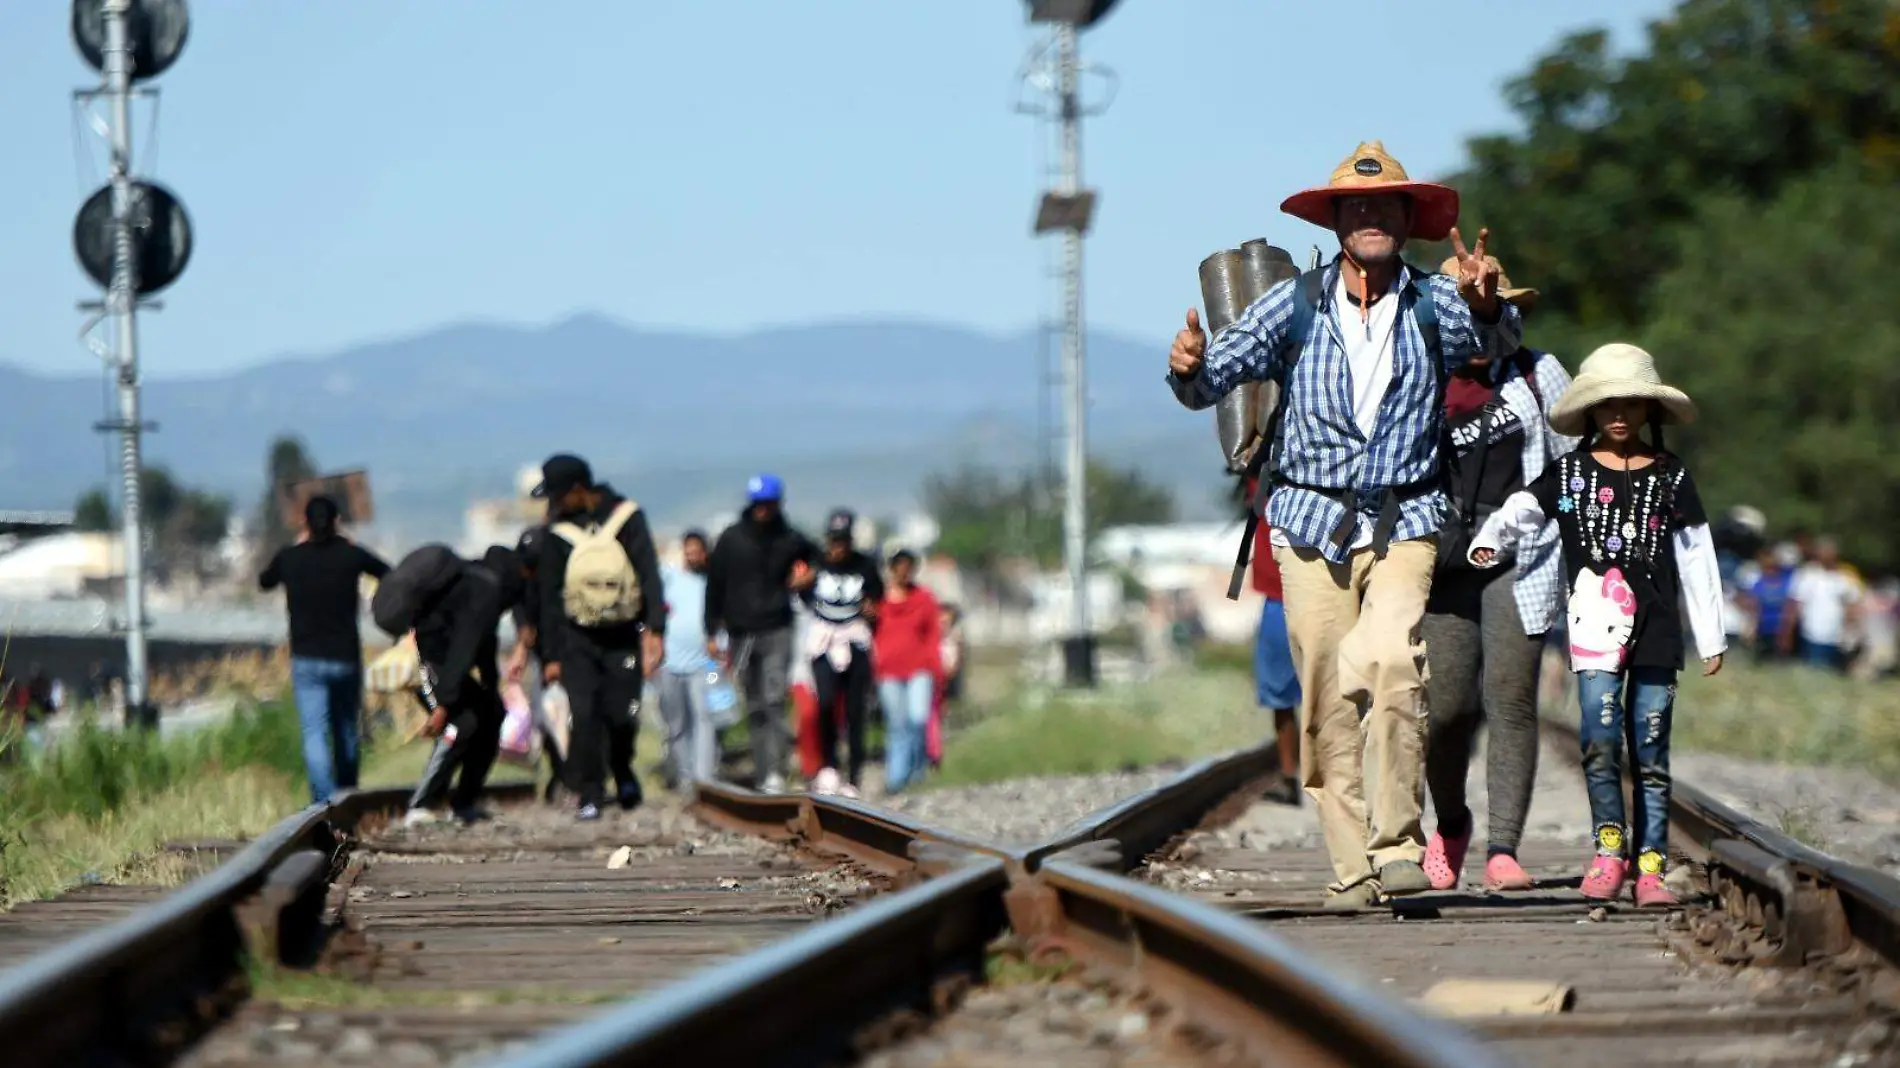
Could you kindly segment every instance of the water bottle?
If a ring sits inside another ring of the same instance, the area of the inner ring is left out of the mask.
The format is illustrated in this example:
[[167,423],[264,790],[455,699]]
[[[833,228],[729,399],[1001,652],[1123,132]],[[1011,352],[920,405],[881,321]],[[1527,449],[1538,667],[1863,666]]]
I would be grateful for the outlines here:
[[717,727],[724,728],[734,725],[737,721],[737,695],[730,681],[719,669],[715,667],[708,670],[705,677],[706,691],[706,706],[709,720]]

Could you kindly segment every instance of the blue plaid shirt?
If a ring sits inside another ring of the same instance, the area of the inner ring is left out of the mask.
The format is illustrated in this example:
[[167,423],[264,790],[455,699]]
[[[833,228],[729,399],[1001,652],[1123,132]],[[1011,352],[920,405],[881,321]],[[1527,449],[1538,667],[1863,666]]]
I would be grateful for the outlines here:
[[[1515,411],[1525,429],[1521,466],[1525,485],[1536,480],[1550,462],[1574,450],[1580,439],[1559,434],[1548,423],[1549,410],[1570,386],[1571,378],[1559,360],[1549,353],[1538,353],[1532,370],[1539,389],[1535,394],[1512,364],[1494,365],[1494,373],[1504,376],[1497,395]],[[1549,631],[1564,600],[1566,584],[1562,568],[1561,539],[1555,523],[1547,523],[1538,533],[1517,541],[1514,595],[1524,633],[1535,637]]]
[[[1453,278],[1401,269],[1396,296],[1401,302],[1394,330],[1392,380],[1381,401],[1374,432],[1368,440],[1354,420],[1350,374],[1334,297],[1341,266],[1337,257],[1326,269],[1321,300],[1286,388],[1281,474],[1293,483],[1357,493],[1362,526],[1376,522],[1381,490],[1416,484],[1436,474],[1443,416],[1438,381],[1413,313],[1407,284],[1415,279],[1434,301],[1446,373],[1483,351],[1498,361],[1513,354],[1521,341],[1521,317],[1515,307],[1503,301],[1497,324],[1477,323]],[[1244,381],[1283,381],[1287,368],[1279,353],[1300,298],[1298,276],[1275,285],[1211,342],[1197,376],[1184,382],[1170,372],[1168,380],[1177,398],[1190,409],[1207,409]],[[1331,496],[1295,485],[1276,487],[1265,519],[1294,545],[1315,547],[1329,561],[1344,564],[1352,548],[1335,544],[1330,535],[1344,517],[1344,505]],[[1442,492],[1431,491],[1403,500],[1393,542],[1437,534],[1448,504]]]

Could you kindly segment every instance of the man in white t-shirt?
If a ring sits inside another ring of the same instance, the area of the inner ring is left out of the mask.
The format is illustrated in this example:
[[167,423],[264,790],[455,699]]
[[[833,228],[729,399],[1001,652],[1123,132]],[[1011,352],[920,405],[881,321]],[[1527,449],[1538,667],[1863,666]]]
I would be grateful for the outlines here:
[[1790,591],[1791,605],[1797,614],[1796,623],[1802,661],[1810,664],[1840,670],[1845,668],[1849,632],[1861,592],[1859,583],[1840,566],[1838,548],[1833,539],[1823,538],[1816,542],[1813,559],[1798,571]]
[[[1412,180],[1379,141],[1362,143],[1334,171],[1328,182],[1284,200],[1282,211],[1334,233],[1342,250],[1328,266],[1276,284],[1210,341],[1191,308],[1170,350],[1167,383],[1178,401],[1194,411],[1210,408],[1245,381],[1274,381],[1286,389],[1263,515],[1280,575],[1300,694],[1302,783],[1313,803],[1335,872],[1325,907],[1364,908],[1385,898],[1430,891],[1422,823],[1425,651],[1419,637],[1447,510],[1438,451],[1444,425],[1444,379],[1482,353],[1501,364],[1522,346],[1521,313],[1499,295],[1501,269],[1485,252],[1485,231],[1470,250],[1456,232],[1458,193],[1450,187]],[[1457,255],[1458,278],[1423,272],[1403,263],[1405,242],[1448,239]]]

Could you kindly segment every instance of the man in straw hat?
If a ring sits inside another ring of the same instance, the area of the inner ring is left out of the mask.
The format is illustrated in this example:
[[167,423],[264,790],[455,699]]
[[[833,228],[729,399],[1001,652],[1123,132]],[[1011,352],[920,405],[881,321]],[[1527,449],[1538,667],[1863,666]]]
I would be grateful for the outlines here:
[[[1522,332],[1518,311],[1499,297],[1499,268],[1484,256],[1485,235],[1468,251],[1454,228],[1459,198],[1452,188],[1412,180],[1376,140],[1361,145],[1336,168],[1327,185],[1288,197],[1281,210],[1336,233],[1342,252],[1322,270],[1276,284],[1210,345],[1192,308],[1170,351],[1170,386],[1185,407],[1205,410],[1245,380],[1283,381],[1283,400],[1263,485],[1275,559],[1281,569],[1291,643],[1301,682],[1302,778],[1317,811],[1337,877],[1327,904],[1348,909],[1427,889],[1422,828],[1423,650],[1418,637],[1446,507],[1439,471],[1442,378],[1480,352],[1501,360],[1517,350]],[[1449,235],[1457,253],[1457,278],[1424,274],[1402,263],[1399,252],[1410,237],[1436,241]],[[1376,777],[1369,822],[1362,765],[1369,749]]]
[[[1451,447],[1448,463],[1453,515],[1440,536],[1438,564],[1421,632],[1427,649],[1426,699],[1429,708],[1425,776],[1439,824],[1429,840],[1423,867],[1436,890],[1456,887],[1475,831],[1465,789],[1478,726],[1487,725],[1488,825],[1483,864],[1485,886],[1492,890],[1527,890],[1533,883],[1516,858],[1532,794],[1538,754],[1537,692],[1545,638],[1559,609],[1564,584],[1557,531],[1550,527],[1519,543],[1509,568],[1477,569],[1466,558],[1468,534],[1541,473],[1552,459],[1574,450],[1577,439],[1551,430],[1547,413],[1570,385],[1570,376],[1554,356],[1524,347],[1503,362],[1480,353],[1450,375],[1444,407]],[[1514,287],[1499,268],[1500,297],[1528,316],[1538,290]],[[1457,274],[1456,258],[1445,260],[1440,273]]]

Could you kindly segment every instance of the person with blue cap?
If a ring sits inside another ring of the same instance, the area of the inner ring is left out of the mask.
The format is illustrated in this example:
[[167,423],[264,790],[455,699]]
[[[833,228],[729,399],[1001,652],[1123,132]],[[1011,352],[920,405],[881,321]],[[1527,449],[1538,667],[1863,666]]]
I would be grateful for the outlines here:
[[[810,587],[814,579],[813,563],[820,554],[815,543],[787,523],[782,512],[784,489],[778,476],[760,473],[749,480],[746,507],[736,522],[719,534],[707,564],[704,621],[710,652],[715,656],[729,655],[732,672],[745,693],[756,785],[766,793],[784,790],[789,731],[785,722],[793,641],[793,593]],[[721,631],[729,637],[727,652],[716,648]]]

